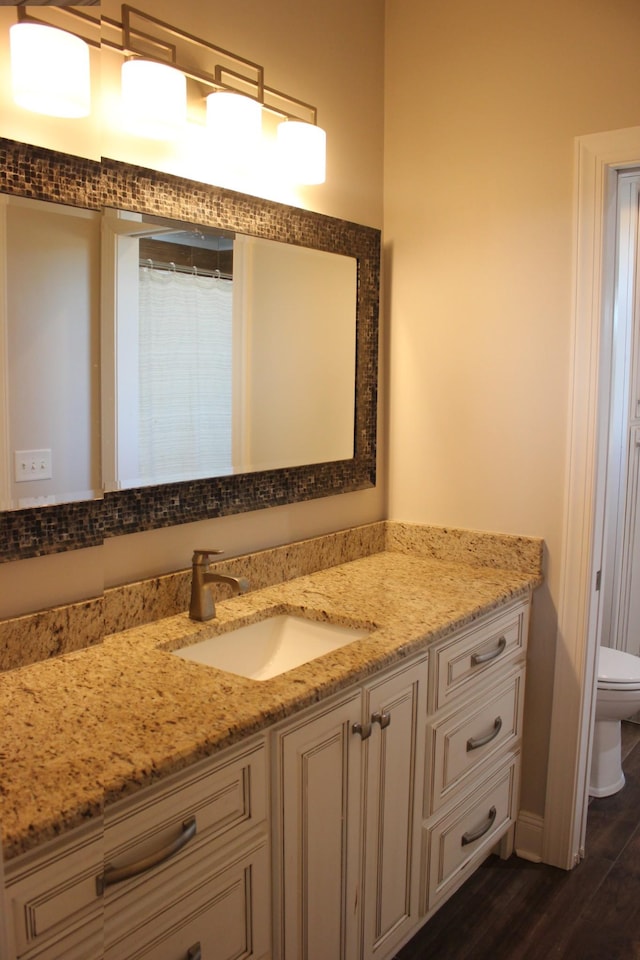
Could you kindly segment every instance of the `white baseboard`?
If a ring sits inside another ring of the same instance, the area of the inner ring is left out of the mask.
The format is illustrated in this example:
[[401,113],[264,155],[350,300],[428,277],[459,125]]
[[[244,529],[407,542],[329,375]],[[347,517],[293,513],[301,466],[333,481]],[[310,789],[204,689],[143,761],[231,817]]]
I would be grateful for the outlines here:
[[544,819],[538,815],[521,809],[516,822],[515,833],[515,852],[517,856],[532,862],[542,862]]

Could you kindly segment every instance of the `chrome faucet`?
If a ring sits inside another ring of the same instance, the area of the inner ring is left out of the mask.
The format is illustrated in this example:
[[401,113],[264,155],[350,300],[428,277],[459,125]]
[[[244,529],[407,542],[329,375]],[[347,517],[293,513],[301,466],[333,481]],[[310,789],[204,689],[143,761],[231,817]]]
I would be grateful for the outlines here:
[[232,595],[246,592],[249,587],[249,581],[245,578],[229,576],[209,571],[210,556],[219,554],[224,551],[217,549],[210,550],[195,550],[192,559],[192,573],[191,596],[189,611],[189,618],[200,621],[206,621],[215,617],[215,606],[212,592],[210,588],[211,584],[218,583],[229,584],[232,588]]

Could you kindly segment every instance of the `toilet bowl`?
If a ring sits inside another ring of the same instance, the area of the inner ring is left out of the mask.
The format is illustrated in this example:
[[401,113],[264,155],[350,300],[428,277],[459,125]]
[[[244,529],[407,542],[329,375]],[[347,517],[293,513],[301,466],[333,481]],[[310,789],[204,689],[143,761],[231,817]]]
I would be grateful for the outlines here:
[[592,797],[604,797],[615,793],[624,787],[625,780],[621,763],[621,721],[640,711],[640,657],[612,648],[601,646],[599,650],[596,707],[589,793]]

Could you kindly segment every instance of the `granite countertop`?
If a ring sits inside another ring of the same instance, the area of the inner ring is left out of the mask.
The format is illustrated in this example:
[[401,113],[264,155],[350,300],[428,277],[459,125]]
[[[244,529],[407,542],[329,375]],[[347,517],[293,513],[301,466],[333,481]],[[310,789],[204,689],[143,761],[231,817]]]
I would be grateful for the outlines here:
[[[0,815],[5,859],[11,858],[102,813],[106,805],[266,727],[412,653],[513,598],[526,596],[541,580],[535,573],[435,560],[392,552],[382,552],[218,603],[216,620],[197,624],[183,614],[111,635],[100,645],[0,674],[0,715],[4,720],[0,757]],[[169,651],[265,615],[290,610],[339,623],[371,626],[370,636],[267,681],[251,680],[172,656]]]

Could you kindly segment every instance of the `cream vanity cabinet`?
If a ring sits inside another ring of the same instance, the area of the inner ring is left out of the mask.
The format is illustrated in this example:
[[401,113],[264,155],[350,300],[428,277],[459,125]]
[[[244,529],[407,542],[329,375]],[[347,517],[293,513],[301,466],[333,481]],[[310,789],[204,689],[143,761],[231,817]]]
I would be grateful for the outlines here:
[[415,854],[419,838],[424,752],[424,720],[426,699],[427,659],[425,654],[291,720],[274,732],[274,822],[273,839],[275,898],[274,956],[286,960],[346,960],[358,957],[391,956],[396,946],[405,940],[418,921],[419,862]]
[[494,849],[510,854],[517,807],[529,597],[504,605],[469,626],[429,645],[429,649],[287,719],[266,732],[106,807],[104,816],[5,864],[5,894],[10,960],[268,960],[389,960]]
[[428,917],[452,894],[501,840],[499,851],[504,857],[512,853],[514,824],[518,809],[520,760],[529,600],[509,604],[464,630],[431,647],[429,680],[421,875],[421,914]]

